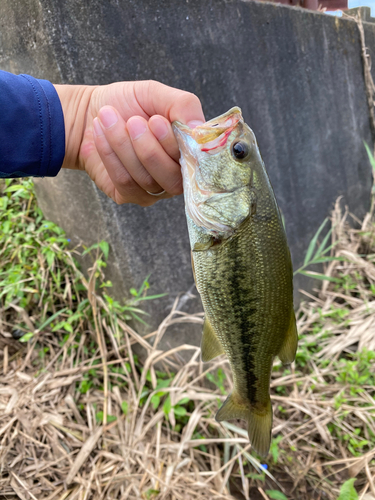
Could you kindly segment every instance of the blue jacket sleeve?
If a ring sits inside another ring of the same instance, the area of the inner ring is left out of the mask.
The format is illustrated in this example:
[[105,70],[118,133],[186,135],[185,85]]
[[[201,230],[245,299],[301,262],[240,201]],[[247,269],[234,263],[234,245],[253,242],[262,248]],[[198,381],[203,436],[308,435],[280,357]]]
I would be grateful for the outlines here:
[[58,95],[53,85],[45,80],[36,79],[27,75],[14,75],[0,70],[0,177],[55,176],[60,170],[65,154],[65,132],[63,112]]

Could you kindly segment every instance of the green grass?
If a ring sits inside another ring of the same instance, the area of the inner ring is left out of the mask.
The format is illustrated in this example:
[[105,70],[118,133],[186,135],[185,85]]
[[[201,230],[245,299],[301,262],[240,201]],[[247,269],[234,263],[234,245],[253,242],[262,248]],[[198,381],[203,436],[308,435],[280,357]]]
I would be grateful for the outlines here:
[[[70,334],[79,330],[82,326],[82,322],[87,319],[89,304],[79,267],[72,253],[68,248],[70,241],[60,227],[50,221],[45,220],[41,211],[37,205],[32,181],[28,179],[3,181],[2,195],[0,199],[0,300],[1,308],[8,318],[14,320],[15,310],[19,308],[27,312],[29,318],[35,318],[33,332],[22,318],[22,314],[18,314],[13,328],[25,333],[21,340],[28,341],[36,334],[49,327],[55,332],[63,330]],[[132,299],[122,303],[112,298],[109,293],[112,283],[103,278],[109,251],[108,242],[101,241],[81,251],[82,255],[91,254],[96,267],[95,275],[97,291],[101,293],[105,300],[113,322],[120,318],[125,321],[135,319],[141,322],[146,322],[140,317],[146,313],[139,307],[143,301],[157,299],[165,294],[148,295],[149,287],[148,276],[138,290],[131,288],[130,292]]]

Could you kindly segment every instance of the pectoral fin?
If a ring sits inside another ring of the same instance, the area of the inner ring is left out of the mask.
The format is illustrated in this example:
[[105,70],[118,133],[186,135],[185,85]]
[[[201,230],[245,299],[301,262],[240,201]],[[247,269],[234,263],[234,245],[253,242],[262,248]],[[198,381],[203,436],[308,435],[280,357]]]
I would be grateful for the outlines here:
[[237,419],[243,419],[247,421],[249,439],[252,446],[258,454],[264,457],[268,454],[271,440],[272,422],[273,418],[271,402],[269,398],[266,405],[262,408],[254,409],[250,407],[246,403],[242,402],[240,397],[236,393],[232,393],[227,399],[217,413],[215,417],[216,421],[220,422],[224,420]]
[[201,252],[205,251],[209,249],[213,246],[215,241],[214,238],[210,237],[204,242],[196,242],[193,249],[193,252]]
[[202,339],[201,344],[201,353],[202,361],[205,362],[209,361],[218,356],[224,353],[223,348],[214,331],[207,317],[206,317],[204,322]]
[[292,311],[289,328],[286,337],[278,355],[278,356],[284,365],[290,364],[294,361],[296,353],[298,341],[298,336],[294,311]]

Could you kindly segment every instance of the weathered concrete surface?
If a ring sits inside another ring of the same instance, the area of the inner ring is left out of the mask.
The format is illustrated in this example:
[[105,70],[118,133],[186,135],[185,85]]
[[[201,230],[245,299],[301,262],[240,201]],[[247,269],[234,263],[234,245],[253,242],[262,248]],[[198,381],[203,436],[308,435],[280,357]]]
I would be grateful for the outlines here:
[[[354,22],[296,8],[237,0],[191,0],[177,4],[175,0],[121,0],[84,2],[75,0],[3,0],[0,4],[0,68],[16,72],[28,72],[36,76],[67,83],[103,84],[119,80],[152,79],[194,92],[201,98],[207,119],[213,117],[236,105],[241,106],[246,121],[254,130],[284,217],[295,267],[300,265],[312,236],[331,209],[337,197],[343,195],[344,201],[357,216],[362,217],[369,205],[371,173],[362,140],[372,143],[365,92],[358,30]],[[88,178],[77,172],[65,171],[56,178],[40,180],[37,187],[39,201],[46,216],[56,221],[67,230],[69,237],[80,237],[87,245],[105,236],[112,248],[112,263],[107,272],[117,284],[117,294],[124,294],[132,286],[139,286],[147,274],[151,273],[152,293],[169,292],[168,298],[148,305],[152,314],[151,324],[156,325],[162,319],[176,294],[187,291],[193,283],[182,197],[162,202],[146,209],[130,205],[118,207],[96,190]],[[367,24],[365,29],[367,47],[375,51],[375,26]],[[166,345],[184,342],[186,338],[172,333],[164,338]],[[200,334],[197,328],[188,340],[198,343]],[[297,276],[296,288],[308,286]],[[190,310],[197,308],[192,302]]]

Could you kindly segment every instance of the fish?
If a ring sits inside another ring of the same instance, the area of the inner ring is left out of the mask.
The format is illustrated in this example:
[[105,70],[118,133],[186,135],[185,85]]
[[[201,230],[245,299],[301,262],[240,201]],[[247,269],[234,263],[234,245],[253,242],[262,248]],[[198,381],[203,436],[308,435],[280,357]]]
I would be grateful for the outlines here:
[[247,423],[249,439],[253,449],[261,456],[268,456],[271,440],[273,415],[269,388],[273,361],[276,356],[287,366],[295,360],[298,338],[293,302],[293,274],[291,257],[280,212],[254,133],[244,121],[240,107],[234,107],[225,113],[193,129],[179,122],[173,122],[172,127],[179,146],[187,224],[192,253],[192,268],[197,289],[200,295],[205,313],[201,346],[202,361],[207,362],[222,354],[227,355],[233,378],[233,390],[216,414],[216,420],[244,419]]

